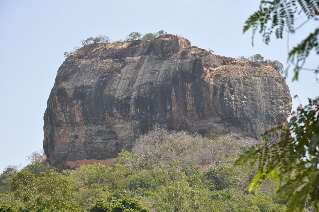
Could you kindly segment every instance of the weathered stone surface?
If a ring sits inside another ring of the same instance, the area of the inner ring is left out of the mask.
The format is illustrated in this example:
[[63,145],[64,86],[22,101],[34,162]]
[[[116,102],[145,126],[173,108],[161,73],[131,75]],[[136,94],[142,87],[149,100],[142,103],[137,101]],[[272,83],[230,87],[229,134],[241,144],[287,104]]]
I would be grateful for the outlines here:
[[169,36],[150,41],[116,42],[108,44],[93,44],[85,46],[70,55],[61,66],[58,71],[55,83],[48,100],[47,107],[44,117],[44,149],[50,164],[57,165],[62,165],[69,161],[89,159],[102,160],[114,157],[122,149],[131,150],[136,137],[157,127],[173,130],[185,130],[202,133],[209,132],[223,134],[230,132],[240,133],[256,138],[276,122],[286,120],[280,114],[286,115],[290,109],[291,97],[287,86],[278,72],[271,67],[261,62],[255,62],[243,61],[211,54],[205,50],[192,46],[187,39],[177,36]]

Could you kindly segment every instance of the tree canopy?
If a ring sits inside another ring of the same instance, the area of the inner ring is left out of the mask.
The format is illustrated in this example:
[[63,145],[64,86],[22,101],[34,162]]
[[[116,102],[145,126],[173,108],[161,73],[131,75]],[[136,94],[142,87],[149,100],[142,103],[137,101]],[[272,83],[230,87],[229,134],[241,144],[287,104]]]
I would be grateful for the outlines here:
[[318,146],[319,142],[319,99],[315,100],[309,100],[309,104],[304,107],[299,107],[290,119],[289,123],[283,123],[279,122],[277,126],[263,134],[265,143],[252,147],[236,161],[236,165],[243,165],[248,163],[252,166],[257,164],[258,168],[258,172],[253,179],[249,188],[249,192],[253,191],[257,192],[261,185],[269,178],[277,183],[278,190],[278,194],[285,199],[290,211],[302,211],[309,201],[318,211],[319,207],[319,150]]
[[[197,212],[216,211],[253,212],[284,211],[285,207],[274,195],[273,190],[265,187],[259,197],[246,193],[245,189],[249,184],[248,178],[257,170],[252,169],[246,172],[231,168],[233,162],[241,151],[248,148],[249,138],[239,138],[235,135],[204,137],[183,132],[169,132],[165,130],[156,130],[139,138],[138,143],[139,149],[135,149],[133,153],[122,151],[113,167],[108,167],[100,164],[84,165],[72,170],[60,170],[61,173],[38,164],[31,164],[20,172],[8,168],[0,177],[0,179],[5,178],[4,185],[0,184],[0,188],[10,185],[8,189],[0,189],[0,212],[5,211],[15,212],[20,211],[38,212],[43,211],[95,211],[139,212],[154,211],[178,211]],[[214,156],[208,156],[213,150],[222,153]],[[195,153],[191,158],[191,152]]]
[[[264,142],[253,147],[247,151],[236,161],[235,165],[243,165],[248,164],[251,166],[257,165],[258,169],[257,173],[252,180],[249,189],[250,192],[258,192],[261,186],[269,179],[276,182],[277,192],[287,205],[287,211],[302,211],[306,208],[311,208],[319,211],[319,98],[315,99],[309,99],[309,103],[304,106],[299,106],[296,111],[291,113],[291,117],[287,123],[278,122],[277,126],[267,131],[263,134]],[[257,29],[261,33],[265,43],[269,44],[271,35],[274,31],[277,38],[282,38],[285,29],[290,33],[294,33],[311,19],[318,20],[319,10],[319,0],[274,0],[272,1],[261,1],[259,10],[250,16],[246,22],[243,31],[253,29],[253,39]],[[317,28],[289,52],[288,59],[294,66],[294,80],[298,80],[298,75],[311,51],[314,50],[316,54],[319,54],[319,47],[318,43],[319,35],[319,28]],[[304,18],[307,20],[301,25],[296,27],[295,22],[297,18]],[[319,68],[313,69],[315,73],[319,73]]]

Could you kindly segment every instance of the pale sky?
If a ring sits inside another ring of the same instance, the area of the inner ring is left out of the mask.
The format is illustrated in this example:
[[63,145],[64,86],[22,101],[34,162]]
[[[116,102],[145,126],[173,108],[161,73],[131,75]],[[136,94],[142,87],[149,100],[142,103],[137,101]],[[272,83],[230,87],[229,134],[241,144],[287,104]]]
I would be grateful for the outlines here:
[[[277,40],[273,37],[269,46],[261,42],[261,36],[256,35],[255,46],[251,46],[251,32],[242,34],[243,25],[248,16],[258,9],[259,0],[228,1],[206,0],[71,0],[64,1],[60,0],[51,1],[47,0],[0,0],[0,69],[1,73],[0,84],[0,174],[7,165],[27,165],[27,157],[33,152],[42,149],[43,133],[43,115],[46,107],[46,103],[53,85],[58,68],[64,61],[63,53],[81,45],[79,41],[100,35],[107,35],[114,41],[125,39],[128,34],[135,31],[143,34],[163,30],[169,33],[182,36],[190,40],[192,45],[207,49],[212,49],[215,54],[231,57],[248,56],[259,53],[267,59],[281,61],[286,67],[287,51],[287,36],[282,40]],[[315,78],[319,76],[309,71],[301,71],[299,82],[287,81],[292,95],[299,95],[302,104],[306,104],[308,97],[318,97],[319,85]],[[310,21],[293,36],[290,36],[289,45],[291,47],[303,38],[313,29],[318,26],[319,21]],[[318,66],[318,56],[313,56],[307,64],[307,68],[313,68]],[[298,104],[294,102],[294,108]]]

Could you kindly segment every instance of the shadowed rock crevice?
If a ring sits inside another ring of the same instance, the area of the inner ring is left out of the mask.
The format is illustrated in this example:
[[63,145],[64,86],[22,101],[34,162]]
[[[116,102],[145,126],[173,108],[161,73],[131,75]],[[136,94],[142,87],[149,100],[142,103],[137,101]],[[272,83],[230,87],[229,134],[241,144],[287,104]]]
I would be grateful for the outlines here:
[[131,150],[137,137],[156,128],[162,128],[170,130],[185,130],[205,134],[209,133],[222,134],[233,132],[256,138],[262,133],[278,121],[285,121],[286,116],[290,110],[291,99],[288,87],[282,80],[281,75],[270,66],[261,62],[254,66],[248,61],[242,61],[213,54],[203,49],[192,46],[187,39],[177,36],[168,36],[149,41],[115,42],[107,44],[92,44],[85,46],[71,54],[59,68],[53,89],[48,100],[47,107],[44,117],[44,149],[50,164],[62,167],[67,161],[88,160],[103,160],[114,157],[122,149]]

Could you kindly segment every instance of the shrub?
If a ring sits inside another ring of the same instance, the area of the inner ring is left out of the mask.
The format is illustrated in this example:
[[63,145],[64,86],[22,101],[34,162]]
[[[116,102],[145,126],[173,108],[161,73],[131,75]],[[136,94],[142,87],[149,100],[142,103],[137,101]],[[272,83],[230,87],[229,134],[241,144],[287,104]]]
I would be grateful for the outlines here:
[[0,205],[0,212],[16,212],[16,210],[15,210],[10,206],[4,205]]
[[158,38],[167,34],[168,33],[163,30],[161,30],[157,32],[156,31],[155,36]]
[[238,57],[238,59],[243,60],[251,60],[250,63],[251,66],[256,67],[260,67],[261,65],[257,62],[262,62],[267,65],[271,66],[282,75],[283,75],[284,70],[283,69],[283,64],[276,60],[267,60],[269,59],[264,60],[264,57],[259,54],[256,54],[251,56],[246,58],[247,57],[242,56]]
[[276,60],[272,61],[273,60],[265,60],[266,63],[271,66],[282,75],[283,75],[283,64]]
[[156,35],[152,33],[149,33],[145,34],[142,38],[142,40],[152,40],[156,39]]
[[46,157],[43,150],[38,150],[40,151],[35,151],[29,156],[27,156],[27,160],[32,164],[37,163],[39,163],[45,160],[46,158]]
[[94,38],[95,37],[90,37],[85,40],[82,40],[81,42],[82,46],[85,46],[90,44],[103,43],[108,43],[110,42],[110,38],[108,36],[102,35],[100,35],[98,36]]
[[23,168],[24,171],[28,171],[33,174],[36,176],[34,177],[39,177],[41,172],[45,172],[51,170],[56,170],[56,168],[54,167],[48,167],[40,163],[34,163],[36,164],[31,164]]
[[126,40],[128,41],[132,41],[137,40],[141,38],[142,34],[138,32],[132,32],[127,36]]
[[70,57],[68,56],[74,52],[64,52],[64,56],[67,57],[65,58]]
[[249,57],[250,60],[257,61],[263,61],[264,59],[264,57],[259,54],[254,54],[256,55],[251,55],[253,56]]
[[119,200],[111,201],[101,200],[97,201],[95,205],[92,207],[90,211],[93,212],[147,212],[147,209],[142,208],[139,201],[135,199],[121,199]]
[[81,42],[82,46],[84,46],[94,43],[94,40],[93,42],[94,38],[92,37],[87,38],[86,40],[82,40]]

